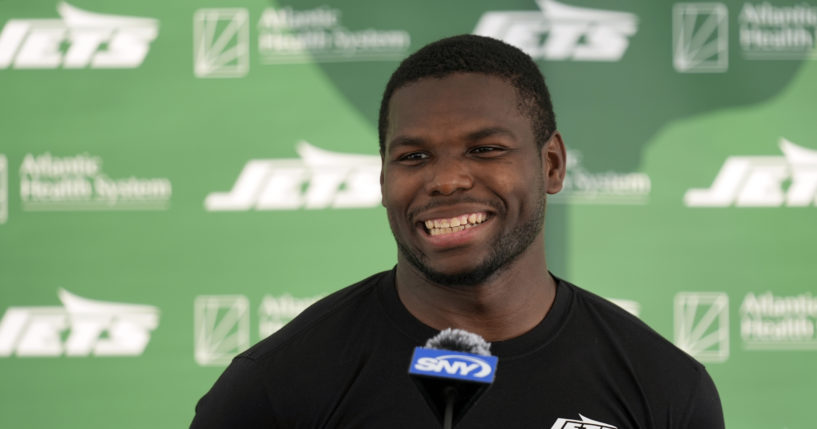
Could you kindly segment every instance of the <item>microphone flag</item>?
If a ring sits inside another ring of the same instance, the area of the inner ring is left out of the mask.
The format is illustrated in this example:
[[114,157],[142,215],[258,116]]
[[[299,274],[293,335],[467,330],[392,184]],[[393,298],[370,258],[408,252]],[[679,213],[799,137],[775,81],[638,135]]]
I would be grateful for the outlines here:
[[478,335],[459,330],[448,329],[429,341],[427,345],[436,346],[435,341],[441,336],[455,334],[461,336],[465,334],[475,337],[481,342],[479,347],[457,347],[470,351],[476,351],[482,354],[469,353],[463,351],[423,347],[415,347],[408,373],[415,382],[434,413],[446,429],[457,423],[494,381],[498,362],[498,357],[487,354],[489,345]]

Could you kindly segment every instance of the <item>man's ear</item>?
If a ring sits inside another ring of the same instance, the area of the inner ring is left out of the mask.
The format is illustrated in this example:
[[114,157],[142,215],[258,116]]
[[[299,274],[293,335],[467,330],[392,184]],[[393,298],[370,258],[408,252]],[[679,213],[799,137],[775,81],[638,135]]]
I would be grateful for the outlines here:
[[564,143],[561,134],[555,130],[542,149],[541,153],[546,183],[546,192],[549,194],[556,194],[562,189],[566,172],[566,153]]
[[381,167],[379,179],[380,184],[381,198],[381,205],[385,207],[384,184],[384,172],[385,160],[384,155],[382,149],[380,153],[381,161]]

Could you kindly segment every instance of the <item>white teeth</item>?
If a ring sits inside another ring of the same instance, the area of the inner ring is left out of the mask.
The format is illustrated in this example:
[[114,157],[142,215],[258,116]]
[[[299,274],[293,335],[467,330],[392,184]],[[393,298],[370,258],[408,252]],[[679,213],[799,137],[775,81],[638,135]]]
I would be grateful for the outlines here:
[[461,231],[466,228],[472,226],[455,226],[457,227],[439,228],[431,229],[430,231],[430,235],[434,236],[452,233],[455,232]]
[[483,222],[487,219],[487,215],[484,213],[471,213],[473,214],[462,215],[446,219],[426,220],[424,223],[430,234],[430,235],[434,236],[456,232],[473,227]]

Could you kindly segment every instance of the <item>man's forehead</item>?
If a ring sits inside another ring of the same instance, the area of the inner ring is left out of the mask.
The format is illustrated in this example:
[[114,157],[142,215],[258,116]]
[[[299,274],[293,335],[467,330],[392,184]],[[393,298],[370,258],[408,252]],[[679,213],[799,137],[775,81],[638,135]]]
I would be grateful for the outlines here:
[[440,126],[447,123],[452,127],[459,128],[465,121],[469,126],[462,132],[473,133],[495,133],[523,121],[528,125],[530,121],[520,110],[519,98],[516,90],[507,79],[497,76],[474,73],[458,73],[440,77],[424,78],[402,87],[396,91],[390,101],[386,144],[401,134],[422,131],[424,127],[434,124]]
[[451,88],[452,90],[464,87],[470,87],[474,85],[481,86],[488,84],[499,87],[503,87],[508,90],[515,92],[516,90],[514,85],[510,78],[501,75],[475,72],[453,72],[440,75],[431,75],[411,80],[396,88],[392,94],[390,104],[394,101],[396,95],[429,87],[436,88]]
[[433,109],[438,113],[449,113],[472,110],[496,111],[518,106],[518,98],[515,88],[508,82],[501,78],[488,75],[470,73],[468,74],[458,73],[439,78],[424,78],[402,87],[395,92],[390,101],[389,117],[392,121],[400,115],[422,113],[429,109]]

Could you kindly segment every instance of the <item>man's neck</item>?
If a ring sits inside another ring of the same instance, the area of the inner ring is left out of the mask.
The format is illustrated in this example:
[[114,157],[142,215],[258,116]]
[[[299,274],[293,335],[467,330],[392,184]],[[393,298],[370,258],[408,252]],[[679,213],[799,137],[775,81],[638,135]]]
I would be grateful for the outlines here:
[[462,329],[479,334],[488,341],[499,341],[517,337],[530,330],[543,320],[555,299],[556,283],[547,270],[543,251],[526,252],[508,266],[492,275],[482,284],[470,286],[446,286],[433,283],[412,265],[400,258],[397,268],[396,280],[398,295],[401,301],[411,314],[426,325],[439,330],[451,327]]

